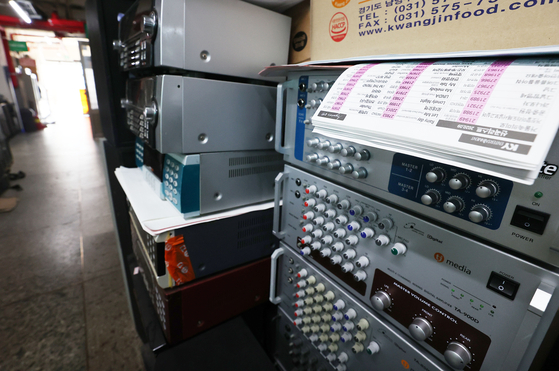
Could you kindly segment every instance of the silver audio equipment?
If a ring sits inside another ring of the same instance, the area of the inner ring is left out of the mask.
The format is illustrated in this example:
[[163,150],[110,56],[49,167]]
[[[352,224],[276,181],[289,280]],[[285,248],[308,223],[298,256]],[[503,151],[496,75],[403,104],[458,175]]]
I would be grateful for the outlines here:
[[413,340],[408,339],[383,320],[378,315],[348,295],[334,282],[290,249],[284,243],[280,249],[276,250],[272,257],[272,272],[270,301],[279,305],[279,319],[276,329],[276,357],[284,369],[308,369],[328,371],[363,370],[401,370],[450,371],[451,368],[431,355],[422,351]]
[[[443,228],[293,167],[286,166],[284,172],[276,178],[274,233],[308,262],[336,281],[343,289],[414,340],[416,346],[422,347],[454,369],[471,371],[528,370],[550,327],[559,307],[559,275],[555,273]],[[281,197],[283,201],[280,217],[279,201]]]
[[127,80],[126,97],[121,103],[127,112],[127,124],[133,133],[153,148],[162,153],[202,153],[207,152],[273,149],[274,134],[275,96],[274,88],[265,86],[171,75],[160,75],[153,77]]
[[137,0],[119,22],[119,40],[114,41],[114,47],[120,52],[120,68],[126,71],[157,67],[213,73],[260,80],[281,81],[277,78],[265,78],[257,74],[266,66],[287,64],[291,18],[282,15],[245,2],[226,0]]
[[341,72],[308,71],[288,73],[288,81],[278,86],[278,107],[276,123],[276,150],[283,154],[287,162],[357,190],[362,193],[377,197],[500,246],[537,259],[542,262],[559,267],[559,212],[557,214],[559,178],[556,174],[559,162],[559,137],[555,141],[534,185],[528,186],[450,165],[314,134],[311,119],[327,92]]
[[182,155],[170,154],[166,155],[163,167],[163,178],[162,191],[165,197],[186,217],[197,216],[267,201],[273,199],[273,186],[274,178],[283,166],[282,156],[269,149],[269,151],[245,151],[208,153],[189,155]]

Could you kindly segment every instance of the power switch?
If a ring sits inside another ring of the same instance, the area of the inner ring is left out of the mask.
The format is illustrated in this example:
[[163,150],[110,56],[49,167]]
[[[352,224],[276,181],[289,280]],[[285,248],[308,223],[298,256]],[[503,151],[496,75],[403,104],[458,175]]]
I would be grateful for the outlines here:
[[521,228],[541,235],[543,234],[550,216],[549,214],[537,211],[521,206],[517,205],[515,211],[511,220],[510,224]]
[[499,274],[495,272],[492,272],[488,281],[487,288],[492,290],[512,300],[515,298],[520,283],[519,283]]

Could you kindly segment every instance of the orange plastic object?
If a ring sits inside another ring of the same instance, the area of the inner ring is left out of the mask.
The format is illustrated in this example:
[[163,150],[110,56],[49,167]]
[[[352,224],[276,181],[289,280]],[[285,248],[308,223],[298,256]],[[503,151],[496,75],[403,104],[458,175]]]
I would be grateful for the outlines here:
[[165,244],[165,262],[168,272],[176,283],[178,285],[191,281],[195,279],[195,275],[187,249],[185,245],[183,235],[169,238]]

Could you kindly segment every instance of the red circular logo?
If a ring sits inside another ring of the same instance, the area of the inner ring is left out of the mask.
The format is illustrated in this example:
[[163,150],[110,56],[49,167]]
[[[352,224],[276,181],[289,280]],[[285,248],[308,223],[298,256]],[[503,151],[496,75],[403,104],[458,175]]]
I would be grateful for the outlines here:
[[443,254],[439,253],[436,253],[434,256],[435,260],[439,261],[437,262],[442,262],[444,261],[444,257]]
[[329,29],[330,35],[333,41],[338,42],[342,41],[346,37],[348,30],[348,20],[344,13],[338,11],[331,19]]

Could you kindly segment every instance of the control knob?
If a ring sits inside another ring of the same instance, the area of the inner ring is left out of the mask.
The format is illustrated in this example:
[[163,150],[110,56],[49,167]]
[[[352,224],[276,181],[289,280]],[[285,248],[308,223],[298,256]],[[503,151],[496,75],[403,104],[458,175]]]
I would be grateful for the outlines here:
[[312,139],[308,139],[306,143],[307,143],[307,146],[316,148],[320,142],[319,138],[314,138]]
[[382,311],[386,309],[391,306],[391,298],[386,292],[382,291],[377,291],[371,298],[370,300],[372,305],[374,309],[378,311]]
[[361,256],[355,263],[356,266],[360,268],[364,268],[368,266],[370,262],[368,258],[364,256]]
[[441,197],[439,192],[435,190],[429,189],[421,198],[421,202],[426,205],[434,205],[438,203],[440,201]]
[[346,210],[350,208],[351,204],[348,200],[344,199],[345,200],[340,201],[337,206],[338,209]]
[[454,190],[467,189],[470,184],[470,178],[465,174],[459,173],[461,174],[456,174],[449,182],[449,187]]
[[336,238],[344,238],[346,235],[346,230],[342,228],[339,228],[335,230],[333,234]]
[[346,262],[341,267],[341,268],[344,273],[348,273],[352,271],[353,271],[354,267],[352,263]]
[[341,263],[342,261],[342,257],[339,255],[333,255],[335,256],[331,257],[330,261],[332,265],[336,265]]
[[443,181],[446,175],[443,169],[439,168],[435,168],[426,173],[425,179],[430,183],[437,183]]
[[335,161],[330,162],[326,165],[329,170],[338,170],[340,168],[341,164],[342,163],[338,160],[333,160]]
[[370,159],[370,153],[368,150],[364,149],[354,154],[354,158],[358,161],[366,161]]
[[369,228],[365,228],[360,234],[362,238],[370,238],[374,237],[375,233],[373,229]]
[[316,205],[317,201],[314,199],[309,199],[305,201],[304,204],[305,207],[314,207]]
[[382,220],[378,223],[378,227],[383,230],[389,230],[394,226],[394,222],[389,218],[388,217],[381,219]]
[[472,356],[470,352],[467,347],[463,344],[458,342],[451,342],[447,347],[446,351],[444,352],[444,356],[449,365],[455,369],[459,370],[463,370],[472,360]]
[[334,218],[336,215],[336,211],[333,209],[329,209],[325,211],[324,215],[328,218]]
[[317,146],[317,148],[322,149],[328,148],[331,144],[331,142],[327,140],[326,140],[322,142],[320,142]]
[[445,212],[450,213],[460,212],[464,207],[465,206],[464,202],[461,198],[457,197],[453,196],[455,197],[451,197],[443,204],[443,208]]
[[319,190],[316,194],[316,196],[322,199],[324,199],[328,194],[326,190],[324,189]]
[[323,257],[329,257],[331,254],[331,250],[329,248],[325,248],[320,251],[320,255]]
[[155,16],[153,13],[149,15],[144,15],[142,18],[141,30],[146,33],[150,34],[154,33],[156,25],[156,21]]
[[308,194],[312,195],[316,193],[317,189],[318,188],[314,185],[313,185],[309,186],[309,187],[305,189],[305,193]]
[[490,208],[485,205],[475,205],[470,212],[468,216],[471,221],[475,223],[480,223],[489,219],[491,215],[491,211]]
[[336,153],[340,152],[343,148],[343,146],[339,143],[332,145],[328,148],[328,151],[332,153]]
[[366,223],[371,222],[375,222],[378,218],[378,214],[374,212],[367,212],[363,217],[363,221]]
[[371,341],[367,347],[367,352],[369,355],[373,355],[379,352],[380,351],[380,347],[378,343],[374,341]]
[[475,191],[477,196],[481,198],[487,198],[492,197],[498,193],[499,189],[499,188],[496,182],[489,180],[483,180],[478,186]]
[[315,162],[319,157],[320,156],[316,153],[312,153],[306,156],[306,160],[309,162]]
[[352,146],[348,146],[350,147],[345,148],[340,151],[340,154],[345,157],[352,157],[356,153],[356,149]]
[[356,179],[363,179],[367,177],[368,175],[368,173],[366,169],[362,167],[358,168],[360,169],[355,170],[351,173],[352,177]]
[[375,244],[378,246],[387,246],[390,242],[390,238],[386,235],[382,234],[384,235],[379,235],[375,240]]
[[349,210],[350,215],[354,216],[358,216],[362,214],[363,212],[363,208],[361,206],[357,205],[355,206]]
[[338,200],[339,199],[337,195],[333,194],[326,198],[326,202],[334,205],[337,204]]
[[336,242],[331,246],[332,248],[335,252],[339,252],[343,251],[344,247],[345,247],[342,242]]
[[407,250],[407,246],[405,244],[398,242],[399,243],[395,243],[391,250],[391,253],[394,255],[401,255],[405,254]]
[[433,327],[429,321],[422,317],[416,317],[409,326],[408,329],[410,333],[413,338],[419,341],[423,341],[430,337],[433,333]]
[[353,167],[354,166],[349,163],[348,163],[344,165],[339,167],[339,172],[343,174],[347,174],[352,173],[354,169]]
[[329,158],[327,157],[322,157],[318,159],[315,162],[320,165],[325,165],[330,162]]
[[367,279],[367,275],[365,271],[360,270],[356,272],[353,277],[355,281],[359,282],[363,281]]

